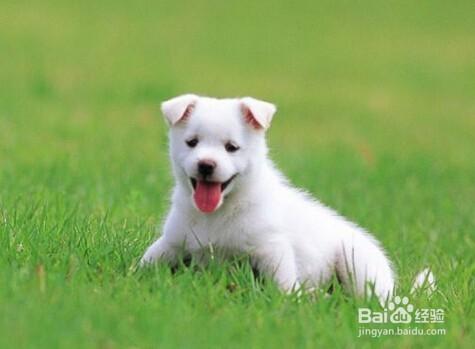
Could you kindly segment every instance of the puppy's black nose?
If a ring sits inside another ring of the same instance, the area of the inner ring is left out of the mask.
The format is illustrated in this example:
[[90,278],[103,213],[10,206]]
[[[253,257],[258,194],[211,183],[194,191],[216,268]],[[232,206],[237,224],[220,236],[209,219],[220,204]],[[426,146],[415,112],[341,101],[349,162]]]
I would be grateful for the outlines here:
[[198,162],[198,172],[204,177],[212,175],[216,166],[216,162],[215,162],[212,160],[202,160]]

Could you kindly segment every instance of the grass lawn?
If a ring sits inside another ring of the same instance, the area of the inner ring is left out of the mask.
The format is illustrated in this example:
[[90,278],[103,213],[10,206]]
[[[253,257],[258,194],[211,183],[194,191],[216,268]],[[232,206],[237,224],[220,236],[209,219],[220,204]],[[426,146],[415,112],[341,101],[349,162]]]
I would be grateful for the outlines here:
[[[363,1],[359,2],[305,1],[287,4],[268,1],[200,1],[194,2],[160,1],[4,1],[0,2],[0,348],[282,348],[375,347],[392,348],[475,347],[475,314],[475,9],[473,1]],[[438,292],[430,299],[424,296],[411,297],[415,307],[445,309],[445,323],[421,328],[446,328],[446,335],[358,337],[357,307],[377,305],[345,296],[337,286],[332,297],[300,300],[281,295],[272,283],[255,280],[248,264],[211,265],[206,271],[183,267],[174,275],[164,266],[136,272],[136,263],[155,236],[167,209],[172,180],[166,149],[166,128],[158,109],[160,101],[186,91],[219,96],[253,96],[274,102],[280,107],[268,135],[273,158],[290,179],[372,232],[383,244],[397,267],[401,294],[408,294],[412,277],[425,266],[431,266],[439,281]]]

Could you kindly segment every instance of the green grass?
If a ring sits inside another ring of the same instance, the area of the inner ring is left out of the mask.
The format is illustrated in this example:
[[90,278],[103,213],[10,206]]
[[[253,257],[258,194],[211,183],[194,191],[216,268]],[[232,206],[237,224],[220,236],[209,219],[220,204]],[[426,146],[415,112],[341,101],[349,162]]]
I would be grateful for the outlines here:
[[[83,1],[72,4],[59,1],[4,1],[0,5],[0,348],[223,348],[412,347],[474,347],[475,221],[475,39],[474,5],[472,1],[358,2],[309,1],[284,5],[269,1],[222,2]],[[424,295],[411,300],[416,306],[445,308],[447,335],[358,338],[357,308],[367,302],[350,299],[337,290],[331,298],[297,300],[281,295],[272,284],[255,281],[247,264],[212,265],[206,271],[182,268],[174,275],[164,266],[137,272],[134,267],[165,215],[172,181],[166,151],[166,127],[159,113],[158,102],[185,91],[221,96],[250,95],[273,101],[280,107],[268,135],[273,158],[292,181],[368,229],[384,244],[399,273],[402,292],[407,292],[412,278],[423,266],[431,265],[439,280],[439,291],[429,300]]]

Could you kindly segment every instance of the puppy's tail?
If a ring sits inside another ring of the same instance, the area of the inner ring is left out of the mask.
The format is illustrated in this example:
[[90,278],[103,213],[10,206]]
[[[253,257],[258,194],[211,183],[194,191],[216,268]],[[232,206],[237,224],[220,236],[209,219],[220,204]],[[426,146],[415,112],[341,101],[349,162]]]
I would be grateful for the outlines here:
[[435,292],[437,288],[436,283],[436,279],[430,268],[426,268],[419,272],[416,276],[413,282],[412,287],[410,293],[413,294],[423,292],[427,295],[430,296]]

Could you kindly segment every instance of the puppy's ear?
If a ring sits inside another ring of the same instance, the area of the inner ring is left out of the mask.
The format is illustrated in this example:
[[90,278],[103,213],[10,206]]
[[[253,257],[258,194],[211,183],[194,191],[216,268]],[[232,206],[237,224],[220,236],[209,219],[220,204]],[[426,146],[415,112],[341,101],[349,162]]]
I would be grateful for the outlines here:
[[266,130],[269,127],[274,114],[276,111],[276,106],[270,103],[263,101],[258,100],[251,97],[246,97],[241,99],[241,109],[247,123],[251,125],[255,129],[262,129]]
[[168,122],[172,126],[176,124],[180,121],[184,120],[188,118],[192,112],[198,99],[198,96],[191,94],[185,94],[171,99],[166,101],[161,104],[161,110]]

